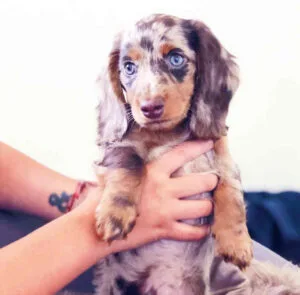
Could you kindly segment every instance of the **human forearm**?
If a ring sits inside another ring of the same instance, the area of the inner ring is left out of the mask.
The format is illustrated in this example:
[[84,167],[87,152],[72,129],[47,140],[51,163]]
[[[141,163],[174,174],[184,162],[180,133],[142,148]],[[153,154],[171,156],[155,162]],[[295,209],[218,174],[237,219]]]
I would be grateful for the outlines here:
[[77,208],[73,211],[53,221],[22,239],[0,250],[0,282],[6,282],[0,284],[0,294],[5,295],[15,295],[54,294],[77,276],[111,251],[107,245],[97,239],[94,227],[94,207],[96,202],[90,202],[87,206],[83,204],[83,208]]
[[49,198],[51,194],[55,194],[59,197],[64,192],[68,195],[74,192],[76,185],[76,181],[58,173],[44,166],[18,151],[1,142],[0,143],[0,208],[16,210],[20,210],[47,218],[52,219],[62,214],[58,207],[52,206],[49,203]]

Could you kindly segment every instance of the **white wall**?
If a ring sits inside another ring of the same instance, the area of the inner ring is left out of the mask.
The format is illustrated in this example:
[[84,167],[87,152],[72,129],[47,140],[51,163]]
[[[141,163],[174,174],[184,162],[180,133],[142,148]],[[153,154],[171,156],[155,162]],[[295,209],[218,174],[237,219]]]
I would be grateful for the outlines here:
[[242,76],[242,84],[233,102],[228,121],[230,128],[230,143],[232,152],[241,169],[245,188],[249,190],[267,189],[266,190],[300,189],[299,169],[300,165],[299,115],[300,105],[300,85],[298,73],[300,66],[300,4],[299,0],[271,1],[196,0],[172,1],[153,0],[149,1],[53,0],[49,1],[31,0],[1,0],[0,5],[0,139],[10,144],[43,163],[68,175],[80,178],[93,178],[91,163],[98,157],[95,145],[96,125],[94,108],[96,104],[95,79],[110,47],[112,37],[120,28],[138,18],[156,12],[168,13],[184,17],[202,19],[208,24],[227,48],[238,57]]

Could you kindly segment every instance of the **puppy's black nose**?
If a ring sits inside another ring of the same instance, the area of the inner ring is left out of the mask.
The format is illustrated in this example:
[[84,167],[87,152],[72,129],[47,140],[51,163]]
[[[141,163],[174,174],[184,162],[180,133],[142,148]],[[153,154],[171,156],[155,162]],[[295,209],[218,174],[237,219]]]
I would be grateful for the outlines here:
[[162,99],[157,99],[155,100],[146,100],[141,103],[141,111],[143,112],[144,116],[150,119],[157,119],[161,117],[163,113],[164,109],[164,104]]

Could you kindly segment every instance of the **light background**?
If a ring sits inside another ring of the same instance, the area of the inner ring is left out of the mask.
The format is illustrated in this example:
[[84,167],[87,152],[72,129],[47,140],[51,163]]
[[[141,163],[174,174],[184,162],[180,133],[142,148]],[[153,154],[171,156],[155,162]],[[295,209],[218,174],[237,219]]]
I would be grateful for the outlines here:
[[70,176],[81,178],[93,178],[92,162],[97,159],[95,110],[96,100],[95,80],[106,57],[114,34],[135,20],[152,13],[166,13],[188,18],[202,19],[209,26],[229,51],[236,55],[241,69],[242,82],[232,104],[228,120],[231,151],[242,172],[242,176],[245,189],[277,191],[289,189],[300,190],[299,168],[300,164],[299,114],[300,106],[300,84],[299,79],[300,57],[300,0],[271,1],[211,0],[160,1],[154,0],[147,1],[55,0],[48,1],[34,0],[1,0],[0,5],[0,139],[54,169]]

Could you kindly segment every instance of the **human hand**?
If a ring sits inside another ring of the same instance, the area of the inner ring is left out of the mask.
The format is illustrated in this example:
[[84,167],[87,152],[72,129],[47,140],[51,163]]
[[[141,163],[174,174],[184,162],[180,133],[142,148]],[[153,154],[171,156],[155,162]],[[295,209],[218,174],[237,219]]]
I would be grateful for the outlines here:
[[[217,183],[217,177],[213,174],[207,174],[195,173],[175,178],[171,178],[172,173],[189,161],[199,156],[213,147],[212,141],[199,142],[187,142],[180,145],[168,152],[164,154],[158,159],[146,165],[146,170],[141,199],[138,208],[139,215],[135,226],[132,231],[125,240],[116,240],[111,245],[111,252],[116,252],[140,246],[153,241],[165,238],[179,240],[198,240],[209,234],[209,225],[197,226],[193,226],[177,221],[180,220],[197,218],[210,215],[212,211],[212,203],[208,200],[180,200],[181,197],[213,190]],[[87,207],[86,212],[90,212],[94,218],[94,211],[101,195],[101,188],[91,188],[89,192],[87,200],[79,207]]]

